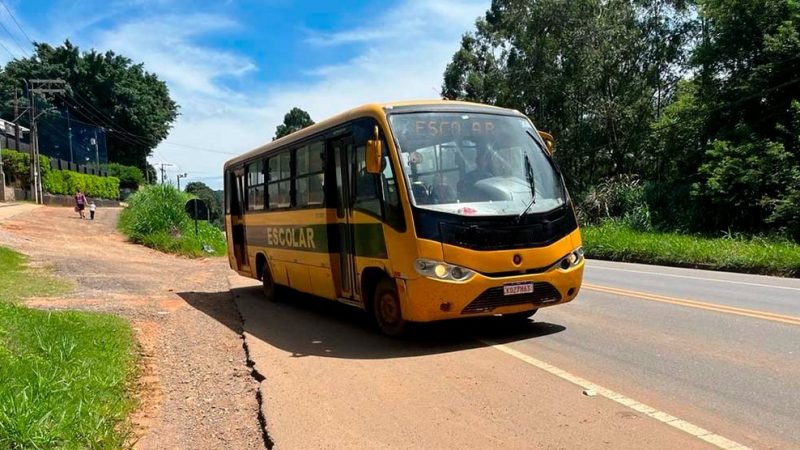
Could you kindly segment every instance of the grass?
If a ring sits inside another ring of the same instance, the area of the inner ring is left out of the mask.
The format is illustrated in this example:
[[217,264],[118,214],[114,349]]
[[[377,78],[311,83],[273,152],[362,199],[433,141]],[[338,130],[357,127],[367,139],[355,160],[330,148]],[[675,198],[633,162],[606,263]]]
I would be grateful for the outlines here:
[[208,256],[222,256],[227,254],[225,237],[221,230],[204,221],[199,222],[199,233],[195,236],[194,223],[185,212],[184,205],[192,197],[168,185],[157,185],[143,188],[128,199],[128,207],[122,212],[118,228],[134,242],[168,253],[173,253],[191,257]]
[[124,447],[129,436],[128,414],[136,404],[127,390],[135,374],[135,348],[131,328],[125,320],[111,315],[80,312],[49,312],[22,307],[15,302],[30,296],[43,296],[67,291],[69,285],[43,273],[26,269],[24,257],[0,246],[0,448],[6,449],[107,449]]
[[585,250],[588,257],[592,258],[709,269],[793,277],[800,277],[800,245],[786,240],[753,237],[749,238],[735,237],[726,237],[714,238],[673,233],[637,231],[616,222],[607,221],[599,225],[582,227],[582,232]]
[[52,296],[67,292],[70,288],[70,284],[49,275],[45,271],[25,269],[25,259],[21,254],[0,246],[0,301],[16,301],[24,298],[42,296]]

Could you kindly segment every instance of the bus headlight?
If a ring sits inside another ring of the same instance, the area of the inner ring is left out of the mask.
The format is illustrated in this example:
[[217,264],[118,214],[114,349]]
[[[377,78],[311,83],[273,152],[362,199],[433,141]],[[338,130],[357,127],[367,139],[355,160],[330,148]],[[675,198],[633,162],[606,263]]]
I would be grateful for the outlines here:
[[415,263],[415,268],[418,273],[423,276],[435,279],[461,282],[466,281],[474,276],[475,272],[469,269],[454,265],[449,264],[442,262],[424,259],[418,259]]
[[578,247],[560,260],[556,265],[563,270],[567,270],[579,264],[584,258],[584,251],[582,247]]

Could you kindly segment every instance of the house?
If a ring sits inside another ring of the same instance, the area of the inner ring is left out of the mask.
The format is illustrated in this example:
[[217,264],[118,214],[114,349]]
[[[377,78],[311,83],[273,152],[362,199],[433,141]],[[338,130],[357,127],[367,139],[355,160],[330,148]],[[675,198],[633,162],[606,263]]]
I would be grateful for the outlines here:
[[29,141],[30,129],[19,125],[20,137],[19,141],[20,145],[17,149],[16,129],[14,123],[0,118],[0,148],[7,148],[25,151],[29,151]]

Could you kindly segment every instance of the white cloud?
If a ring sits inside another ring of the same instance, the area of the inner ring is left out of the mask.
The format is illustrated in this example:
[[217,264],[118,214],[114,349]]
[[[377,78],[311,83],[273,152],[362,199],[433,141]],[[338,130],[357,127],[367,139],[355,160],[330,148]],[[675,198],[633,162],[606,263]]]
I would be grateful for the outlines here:
[[358,44],[357,56],[339,65],[313,67],[304,73],[311,81],[256,86],[246,91],[235,91],[225,87],[222,80],[256,70],[255,64],[248,58],[234,52],[210,48],[199,43],[199,37],[214,33],[232,33],[236,29],[234,21],[214,15],[168,16],[131,22],[98,36],[97,48],[111,48],[138,61],[143,61],[147,70],[155,73],[167,82],[175,99],[181,106],[181,115],[167,140],[158,147],[152,161],[174,163],[171,174],[189,172],[189,180],[200,179],[215,188],[221,188],[221,173],[223,162],[232,156],[199,151],[177,145],[189,145],[235,153],[240,153],[269,141],[285,113],[294,106],[307,110],[317,121],[362,103],[437,97],[445,66],[458,46],[460,37],[489,6],[489,0],[409,0],[373,19],[370,26],[329,34],[312,33],[305,43],[312,46]]
[[137,61],[143,62],[147,70],[155,73],[168,83],[169,87],[179,96],[186,96],[188,101],[197,94],[203,98],[227,98],[236,94],[221,87],[217,82],[220,77],[229,76],[238,76],[255,69],[255,65],[246,58],[229,52],[221,52],[194,44],[196,38],[215,32],[230,32],[235,29],[236,22],[224,17],[206,14],[161,16],[124,24],[117,28],[103,33],[99,36],[100,48],[110,48]]

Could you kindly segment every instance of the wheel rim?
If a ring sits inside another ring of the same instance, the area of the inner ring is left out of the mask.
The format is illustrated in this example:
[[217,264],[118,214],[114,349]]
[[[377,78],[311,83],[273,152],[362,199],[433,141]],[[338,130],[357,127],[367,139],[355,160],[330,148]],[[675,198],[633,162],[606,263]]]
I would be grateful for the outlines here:
[[393,325],[399,321],[399,309],[395,297],[389,293],[385,293],[380,297],[379,314],[381,321],[387,324]]

